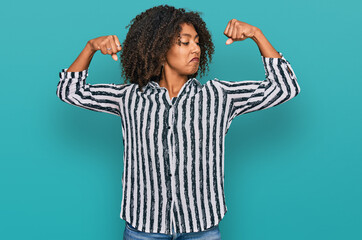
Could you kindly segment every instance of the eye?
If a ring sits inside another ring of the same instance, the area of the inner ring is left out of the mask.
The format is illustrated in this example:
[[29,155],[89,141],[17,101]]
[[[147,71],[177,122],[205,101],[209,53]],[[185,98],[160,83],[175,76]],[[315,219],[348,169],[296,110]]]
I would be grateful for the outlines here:
[[[189,42],[183,43],[185,42],[180,42],[185,45],[189,45]],[[197,43],[195,44],[200,45],[200,43]]]

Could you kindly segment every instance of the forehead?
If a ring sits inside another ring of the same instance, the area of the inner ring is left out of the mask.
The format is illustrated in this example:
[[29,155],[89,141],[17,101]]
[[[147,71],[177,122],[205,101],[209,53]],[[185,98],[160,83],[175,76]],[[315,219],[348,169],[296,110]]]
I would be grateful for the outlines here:
[[193,25],[192,24],[184,23],[180,25],[182,30],[181,29],[180,36],[183,37],[190,37],[195,38],[197,35],[197,33]]

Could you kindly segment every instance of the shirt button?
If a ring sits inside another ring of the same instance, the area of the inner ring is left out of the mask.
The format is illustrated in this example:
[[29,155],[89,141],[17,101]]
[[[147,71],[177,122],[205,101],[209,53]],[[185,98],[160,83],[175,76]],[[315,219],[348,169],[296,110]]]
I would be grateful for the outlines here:
[[169,201],[172,201],[172,197],[169,197]]
[[170,174],[169,172],[169,176],[172,176],[171,172]]
[[168,130],[169,129],[172,127],[168,126]]

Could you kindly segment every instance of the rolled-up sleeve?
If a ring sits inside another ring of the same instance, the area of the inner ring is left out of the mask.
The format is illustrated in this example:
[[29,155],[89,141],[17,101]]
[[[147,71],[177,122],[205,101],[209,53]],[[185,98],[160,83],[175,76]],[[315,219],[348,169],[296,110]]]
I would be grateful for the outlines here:
[[124,89],[127,84],[87,84],[86,79],[88,75],[88,69],[84,70],[80,72],[66,72],[68,68],[63,68],[59,74],[60,79],[57,88],[56,93],[59,98],[63,101],[70,104],[87,109],[99,112],[104,112],[120,116],[120,103],[123,93]]
[[300,90],[296,76],[289,62],[284,57],[280,51],[281,58],[268,58],[261,56],[264,66],[266,79],[262,81],[238,81],[234,82],[214,79],[214,83],[218,84],[223,91],[225,95],[230,108],[228,120],[230,121],[237,116],[247,113],[272,107],[278,105],[287,101],[299,94]]

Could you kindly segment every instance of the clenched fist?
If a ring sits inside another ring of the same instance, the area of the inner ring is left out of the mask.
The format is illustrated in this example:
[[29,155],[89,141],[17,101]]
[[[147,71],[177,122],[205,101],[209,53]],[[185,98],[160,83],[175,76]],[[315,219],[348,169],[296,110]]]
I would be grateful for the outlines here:
[[248,38],[252,38],[254,37],[256,32],[260,29],[256,27],[251,25],[244,22],[239,21],[235,19],[231,19],[228,23],[224,32],[225,35],[229,38],[226,42],[227,46],[235,41],[242,41]]
[[109,35],[107,36],[102,36],[88,41],[91,47],[94,52],[101,50],[102,54],[107,55],[107,54],[112,55],[112,57],[115,61],[119,60],[116,53],[120,51],[122,48],[119,40],[117,36],[115,35]]

